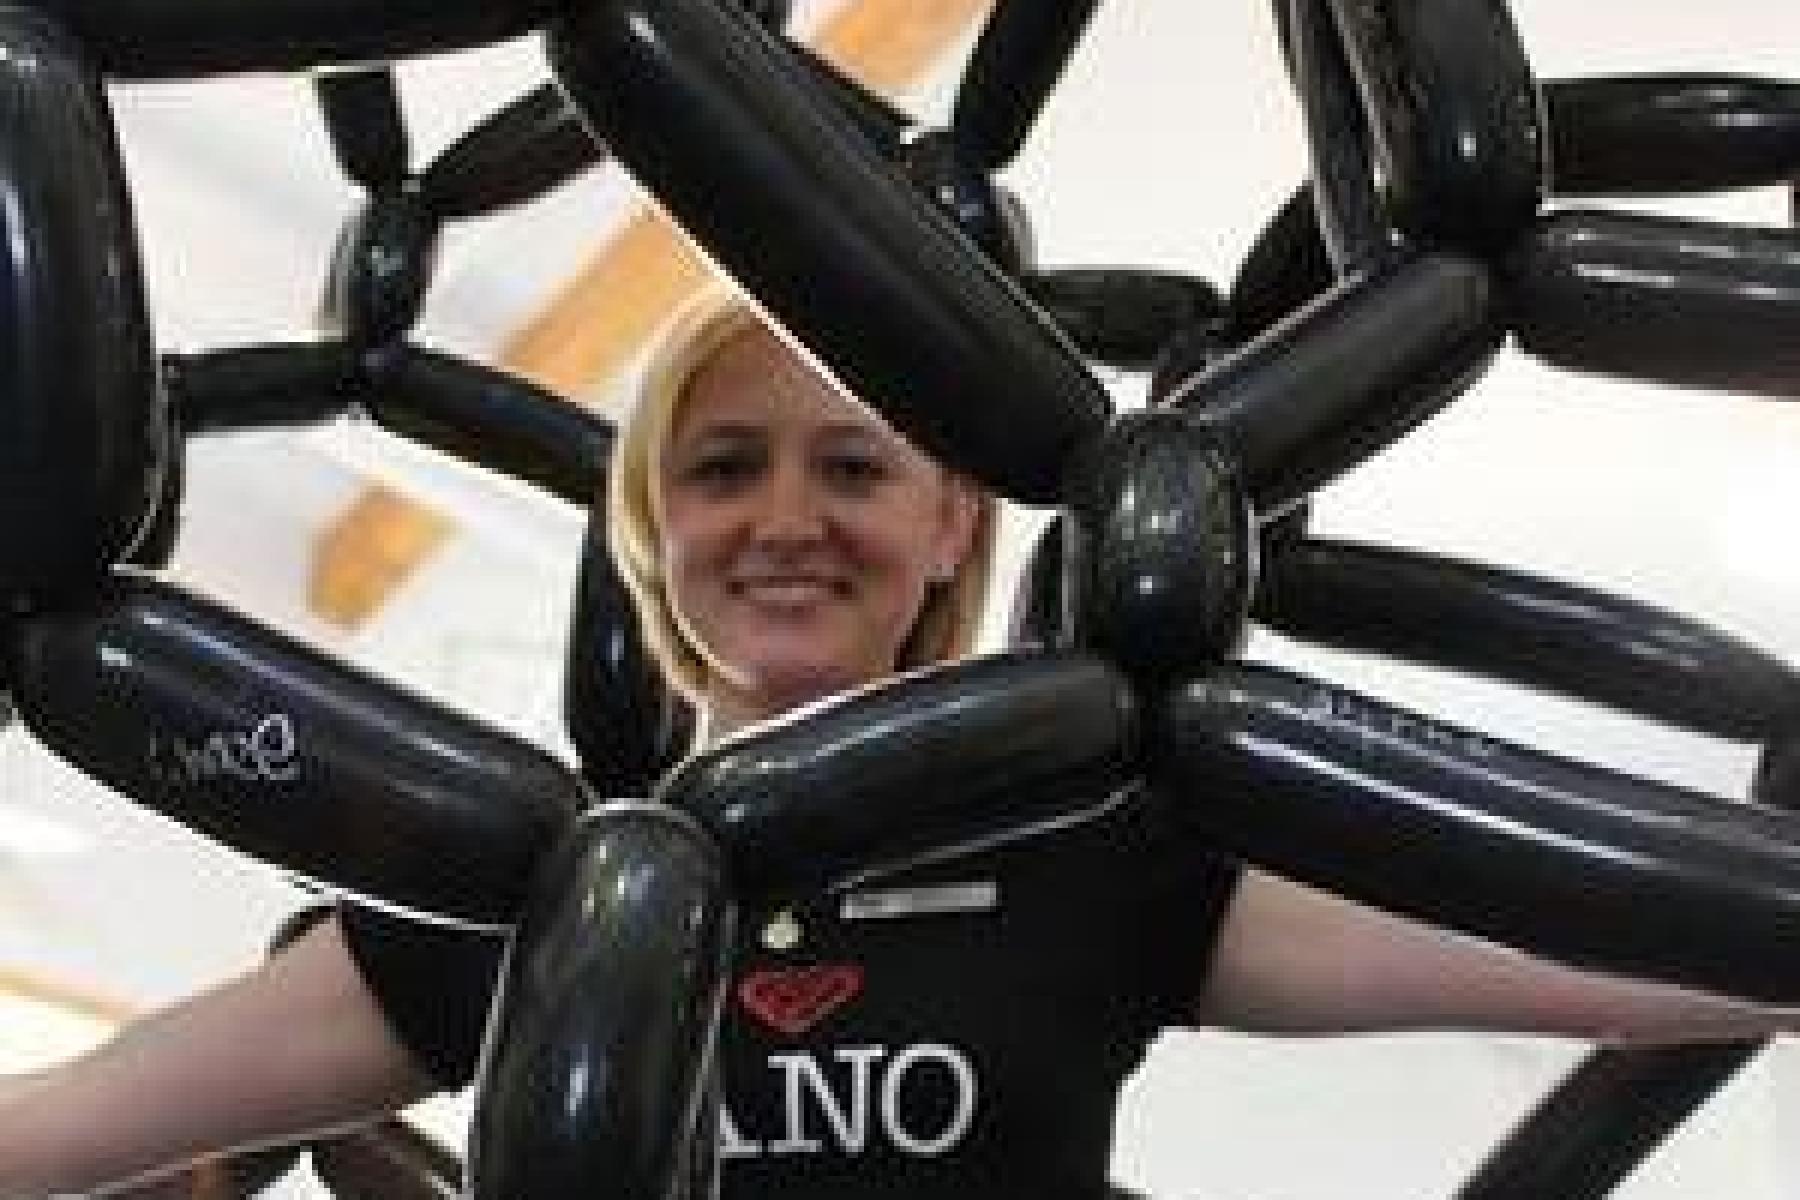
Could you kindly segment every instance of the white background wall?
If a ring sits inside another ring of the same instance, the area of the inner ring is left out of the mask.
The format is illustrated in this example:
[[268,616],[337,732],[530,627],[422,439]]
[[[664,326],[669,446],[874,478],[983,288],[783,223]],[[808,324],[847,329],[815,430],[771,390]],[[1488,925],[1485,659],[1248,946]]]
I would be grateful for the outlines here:
[[[1472,395],[1319,499],[1318,529],[1524,567],[1595,583],[1704,617],[1792,659],[1800,658],[1800,575],[1780,535],[1799,495],[1800,417],[1785,406],[1588,380],[1535,367],[1509,352]],[[364,429],[247,437],[196,446],[179,575],[232,605],[549,745],[556,745],[557,669],[578,523],[553,505],[395,448]],[[1262,222],[1303,173],[1302,144],[1261,3],[1120,0],[1108,6],[1011,181],[1033,212],[1044,263],[1154,265],[1227,280]],[[1444,1195],[1578,1048],[1525,1040],[1414,1038],[1303,1045],[1185,1034],[1161,1046],[1122,1122],[1120,1175],[1163,1196],[1372,1199]],[[334,174],[305,87],[291,79],[124,88],[117,93],[163,343],[182,348],[298,336],[306,327],[332,234],[353,196]],[[0,964],[31,966],[143,1003],[160,1002],[249,962],[294,894],[282,881],[102,792],[11,735],[0,735],[0,810],[36,815],[85,840],[89,849],[50,855],[0,849]],[[1759,0],[1588,5],[1518,0],[1514,8],[1540,76],[1635,70],[1791,71],[1800,10]],[[1727,794],[1741,794],[1749,760],[1742,750],[1494,687],[1260,643],[1255,650],[1507,737]],[[625,185],[604,173],[521,214],[458,231],[448,244],[425,331],[435,342],[485,353],[604,232]],[[465,530],[364,632],[346,638],[308,618],[302,595],[311,539],[371,473],[448,506]],[[1747,1074],[1622,1193],[1637,1200],[1800,1195],[1796,1076],[1776,1063]],[[407,68],[417,158],[541,76],[530,45]],[[1787,219],[1781,196],[1685,206],[1776,224]]]

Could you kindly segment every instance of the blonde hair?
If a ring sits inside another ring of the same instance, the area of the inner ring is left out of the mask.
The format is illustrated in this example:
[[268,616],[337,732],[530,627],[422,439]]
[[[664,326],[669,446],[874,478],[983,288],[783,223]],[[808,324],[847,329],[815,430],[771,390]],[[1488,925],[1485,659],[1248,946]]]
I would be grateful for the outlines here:
[[[661,560],[659,483],[663,453],[681,405],[695,376],[727,342],[747,331],[764,328],[764,319],[739,297],[725,288],[708,288],[666,325],[643,373],[634,408],[615,446],[606,499],[609,542],[617,568],[632,595],[644,642],[672,686],[694,701],[704,697],[709,674],[700,648],[692,644],[671,604]],[[978,511],[970,549],[949,580],[930,586],[917,621],[902,647],[896,669],[908,670],[964,656],[972,650],[987,598],[995,541],[996,503],[984,489],[976,488]]]

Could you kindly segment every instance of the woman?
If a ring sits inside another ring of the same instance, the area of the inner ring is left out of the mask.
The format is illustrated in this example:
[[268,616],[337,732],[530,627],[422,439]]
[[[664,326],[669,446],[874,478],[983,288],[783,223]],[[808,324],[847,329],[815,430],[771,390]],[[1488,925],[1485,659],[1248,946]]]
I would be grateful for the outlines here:
[[[1433,930],[1196,854],[1161,832],[1158,801],[1141,795],[1082,825],[876,881],[854,892],[746,922],[725,1024],[724,1188],[731,1197],[874,1194],[1087,1197],[1103,1194],[1116,1091],[1159,1029],[1180,1023],[1289,1034],[1408,1029],[1473,1029],[1655,1039],[1751,1035],[1785,1027],[1782,1015],[1669,988],[1587,975]],[[707,740],[968,648],[985,590],[993,506],[828,383],[737,305],[712,297],[678,324],[652,369],[613,474],[612,540],[652,644],[672,683],[698,703]],[[93,1189],[211,1152],[353,1123],[468,1077],[494,963],[489,949],[345,910],[256,972],[133,1027],[97,1052],[0,1095],[0,1195],[11,1200]]]

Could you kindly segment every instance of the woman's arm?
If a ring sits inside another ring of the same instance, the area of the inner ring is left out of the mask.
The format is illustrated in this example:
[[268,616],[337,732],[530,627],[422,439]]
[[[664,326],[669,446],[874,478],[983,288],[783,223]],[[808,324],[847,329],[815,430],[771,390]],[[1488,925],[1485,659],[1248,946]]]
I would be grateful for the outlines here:
[[409,1103],[433,1089],[394,1036],[352,961],[335,918],[319,924],[254,972],[131,1024],[97,1050],[65,1065],[0,1085],[0,1197],[17,1200],[87,1192],[175,1167],[202,1155],[278,1141],[353,1124]]
[[1580,971],[1362,906],[1279,878],[1248,871],[1226,915],[1210,972],[1196,1011],[1197,1022],[1251,1032],[1301,1034],[1447,1030],[1549,1034],[1604,1040],[1680,1041],[1764,1036],[1800,1026],[1800,1012],[1761,1007],[1677,988]]

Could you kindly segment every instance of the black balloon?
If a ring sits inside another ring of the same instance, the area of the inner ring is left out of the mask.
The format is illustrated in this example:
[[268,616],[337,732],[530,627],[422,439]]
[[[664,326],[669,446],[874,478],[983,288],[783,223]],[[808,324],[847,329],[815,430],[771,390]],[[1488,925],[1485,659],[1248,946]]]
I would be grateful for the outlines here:
[[416,183],[409,181],[394,188],[374,193],[343,229],[333,255],[323,312],[324,319],[352,346],[364,348],[384,346],[405,334],[417,321],[431,277],[441,225],[424,200]]
[[313,1171],[335,1200],[459,1200],[463,1195],[463,1170],[456,1156],[401,1118],[386,1118],[350,1132],[307,1147]]
[[[973,254],[949,220],[907,186],[841,112],[794,71],[779,44],[736,7],[707,0],[586,0],[550,29],[549,49],[556,71],[589,124],[698,240],[856,393],[937,456],[1011,496],[1042,503],[1059,496],[1062,471],[1075,449],[1099,434],[1109,403],[1102,385],[1086,371],[1074,349],[995,267]],[[768,230],[806,230],[805,238],[770,240]]]
[[1392,255],[1397,240],[1377,187],[1370,129],[1328,0],[1275,0],[1292,80],[1304,112],[1318,225],[1331,262],[1339,274],[1354,274],[1380,265]]
[[0,602],[11,604],[85,591],[129,550],[158,495],[166,441],[164,401],[156,377],[131,216],[107,102],[78,47],[42,14],[17,8],[0,11],[0,187],[7,200],[0,212]]
[[546,83],[498,111],[449,146],[420,175],[418,183],[424,205],[442,221],[488,214],[534,199],[605,160],[606,150],[589,135],[559,89]]
[[603,503],[597,500],[588,521],[575,591],[563,684],[565,725],[581,762],[584,777],[597,795],[614,797],[646,794],[658,779],[688,750],[696,724],[692,707],[669,687],[644,645],[635,606],[607,548]]
[[1362,0],[1331,0],[1352,72],[1360,89],[1393,225],[1423,245],[1479,253],[1504,247],[1534,218],[1543,190],[1545,151],[1539,120],[1540,97],[1526,55],[1505,0],[1433,0],[1429,3],[1367,3]]
[[1254,864],[1355,900],[1589,969],[1665,981],[1755,1001],[1792,1004],[1800,997],[1800,977],[1792,967],[1800,933],[1800,818],[1755,805],[1738,804],[1535,752],[1311,680],[1263,667],[1226,668],[1177,692],[1152,722],[1162,742],[1149,767],[1152,784],[1175,798],[1200,837]]
[[172,422],[189,436],[278,427],[296,427],[319,423],[347,412],[359,391],[361,369],[356,352],[342,342],[250,346],[188,354],[164,354],[160,361]]
[[1031,271],[1022,281],[1027,292],[1064,330],[1085,356],[1114,366],[1143,369],[1163,361],[1172,342],[1195,333],[1216,336],[1225,319],[1225,302],[1215,287],[1203,279],[1178,273],[1137,268],[1059,268]]
[[1235,465],[1216,428],[1187,412],[1159,409],[1123,415],[1070,481],[1071,508],[1065,553],[1072,631],[1077,644],[1089,646],[1119,666],[1140,687],[1151,688],[1202,674],[1236,650],[1243,634],[1256,572],[1255,521]]
[[1800,167],[1800,84],[1738,75],[1698,73],[1627,75],[1553,81],[1544,86],[1550,139],[1550,185],[1554,194],[1568,196],[1663,194],[1775,185],[1789,182]]
[[[1677,1128],[1762,1051],[1764,1041],[1750,1040],[1660,1045],[1612,1044],[1595,1048],[1497,1145],[1457,1194],[1457,1200],[1502,1200],[1522,1196],[1554,1196],[1571,1200],[1599,1200],[1608,1195]],[[1784,728],[1765,746],[1750,799],[1791,811],[1800,810],[1800,778],[1772,764],[1787,761],[1795,740]]]
[[666,1200],[689,1166],[689,1148],[722,1006],[734,913],[716,848],[689,818],[655,804],[619,801],[590,811],[540,872],[507,961],[478,1076],[478,1099],[468,1155],[472,1200],[585,1195],[600,1179],[608,1194],[631,1200]]
[[851,121],[881,156],[891,161],[899,161],[905,140],[914,125],[911,117],[880,94],[838,68],[804,43],[789,42],[787,47],[797,62],[803,66],[811,80]]
[[464,462],[517,479],[584,508],[595,498],[614,440],[609,421],[515,374],[454,356],[402,345],[368,358],[367,411],[383,428]]
[[1781,398],[1800,397],[1800,236],[1794,232],[1663,217],[1570,210],[1543,219],[1509,259],[1506,276],[1520,346],[1558,367],[1690,388],[1708,388]]
[[1464,258],[1436,254],[1410,257],[1382,272],[1352,277],[1166,398],[1168,404],[1198,413],[1217,426],[1241,470],[1258,514],[1273,517],[1346,469],[1380,451],[1456,397],[1481,374],[1503,336],[1497,292],[1485,267]]
[[337,161],[346,176],[368,192],[400,186],[407,174],[410,150],[394,71],[383,67],[328,71],[315,77],[314,86]]
[[1303,187],[1293,192],[1263,229],[1239,269],[1228,299],[1232,339],[1247,342],[1328,290],[1336,280],[1331,258],[1327,252],[1311,187]]
[[1592,1051],[1483,1161],[1477,1170],[1456,1193],[1455,1200],[1516,1200],[1521,1197],[1555,1197],[1559,1200],[1604,1200],[1688,1117],[1696,1111],[1760,1049],[1760,1044],[1698,1042],[1689,1044],[1653,1045],[1614,1044]]
[[956,98],[952,124],[958,160],[984,172],[1005,166],[1016,157],[1034,121],[1061,76],[1097,8],[1100,0],[1069,0],[1048,6],[1031,0],[1000,0],[990,15],[972,53]]
[[658,797],[696,816],[722,845],[737,897],[750,904],[794,897],[927,856],[1030,830],[1092,811],[1132,779],[1137,733],[1137,706],[1124,680],[1103,662],[1080,653],[1002,656],[943,667],[808,709],[804,718],[750,730],[685,762],[664,781]]
[[85,610],[25,619],[9,630],[4,655],[21,718],[34,736],[54,753],[145,807],[243,852],[348,891],[459,922],[495,928],[515,916],[532,866],[586,799],[578,780],[535,748],[339,663],[170,585],[125,573]]
[[362,64],[427,53],[486,45],[528,32],[561,6],[556,0],[391,0],[373,9],[361,0],[259,0],[252,13],[236,0],[40,0],[35,6],[68,26],[81,40],[109,76],[125,78],[176,78],[249,71],[290,71],[332,64]]
[[1800,718],[1800,675],[1783,662],[1697,621],[1595,589],[1421,552],[1308,537],[1272,556],[1256,599],[1256,619],[1295,639],[1447,667],[1556,692],[1721,737],[1758,742]]

